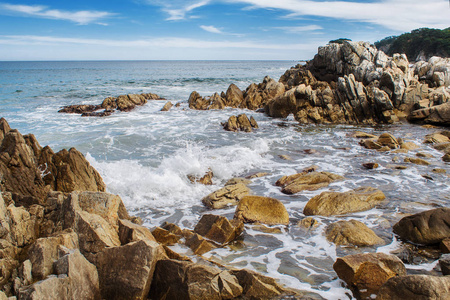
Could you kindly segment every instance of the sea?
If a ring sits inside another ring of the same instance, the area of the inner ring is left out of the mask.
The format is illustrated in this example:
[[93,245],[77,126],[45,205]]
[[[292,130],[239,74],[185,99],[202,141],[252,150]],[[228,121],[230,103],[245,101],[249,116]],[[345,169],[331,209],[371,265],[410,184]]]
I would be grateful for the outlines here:
[[[109,192],[120,196],[131,214],[141,216],[146,227],[153,228],[165,222],[172,222],[183,228],[193,229],[203,214],[217,214],[233,218],[235,206],[211,211],[202,205],[201,198],[220,188],[232,177],[245,177],[260,172],[268,174],[253,179],[249,187],[254,195],[273,197],[282,201],[290,214],[290,226],[271,226],[262,230],[257,225],[246,224],[243,236],[237,241],[223,248],[205,253],[206,258],[231,267],[251,269],[275,278],[289,287],[320,295],[326,299],[352,299],[351,293],[331,268],[337,257],[357,253],[372,252],[399,253],[403,245],[392,232],[392,226],[405,215],[447,205],[450,199],[450,165],[441,160],[442,154],[423,142],[425,135],[438,130],[404,123],[386,126],[316,125],[299,125],[292,116],[282,119],[273,119],[260,112],[229,108],[222,110],[197,111],[189,109],[187,101],[191,92],[196,91],[205,96],[226,90],[232,82],[242,89],[253,83],[260,83],[267,74],[276,80],[297,61],[41,61],[36,62],[0,62],[0,115],[23,134],[33,133],[42,146],[49,145],[54,151],[74,147],[83,153],[101,175]],[[384,203],[368,211],[333,217],[314,216],[320,226],[306,230],[296,224],[305,217],[302,212],[308,200],[324,191],[346,191],[362,186],[371,186],[382,190],[387,198]],[[108,117],[100,118],[57,113],[62,106],[74,104],[99,104],[107,97],[125,94],[151,92],[168,100],[154,100],[130,112],[117,112]],[[337,247],[325,239],[325,227],[335,221],[352,219],[363,222],[384,240],[385,245],[370,247]],[[290,195],[284,195],[274,183],[282,176],[294,174],[311,165],[317,165],[320,171],[328,171],[344,176],[345,180],[332,183],[327,188]],[[356,130],[378,135],[386,131],[422,147],[406,154],[363,149],[351,135]],[[231,116],[243,113],[254,117],[260,128],[251,133],[225,131],[221,124]],[[435,273],[437,261],[423,256],[406,265],[409,273]],[[430,154],[430,166],[403,163],[404,159],[420,152]],[[208,186],[190,182],[188,174],[200,177],[210,170],[214,173],[213,184]],[[181,104],[167,112],[160,111],[167,101]],[[194,257],[188,248],[178,245],[171,247],[176,251]],[[363,169],[362,163],[375,162],[381,166],[373,170]],[[432,168],[444,168],[448,174],[433,173]],[[395,169],[391,165],[405,165],[406,169]]]

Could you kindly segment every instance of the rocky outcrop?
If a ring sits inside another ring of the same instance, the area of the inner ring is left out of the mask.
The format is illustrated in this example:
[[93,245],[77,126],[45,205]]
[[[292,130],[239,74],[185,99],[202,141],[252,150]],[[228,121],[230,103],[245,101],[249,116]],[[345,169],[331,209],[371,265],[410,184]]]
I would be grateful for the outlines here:
[[[109,97],[105,98],[101,104],[97,105],[88,105],[80,104],[65,106],[58,111],[60,113],[73,113],[80,114],[83,116],[93,116],[102,117],[111,115],[115,110],[122,111],[129,111],[133,110],[137,106],[141,106],[145,104],[150,100],[164,100],[164,99],[155,94],[149,93],[144,93],[142,94],[135,94],[121,95],[117,97]],[[102,109],[104,111],[97,112]],[[168,102],[165,107],[170,103]]]
[[357,299],[365,299],[373,294],[377,294],[382,285],[391,278],[406,275],[406,268],[400,259],[393,255],[389,255],[382,253],[368,253],[364,254],[358,254],[345,256],[337,259],[333,266],[333,268],[341,279],[346,282],[348,286],[354,293]]
[[236,131],[252,132],[252,129],[256,129],[259,128],[257,123],[255,119],[254,119],[252,115],[249,120],[246,114],[241,114],[237,116],[231,116],[226,123],[223,124],[224,129],[228,131],[238,132]]
[[426,211],[402,218],[399,222],[394,225],[393,229],[394,233],[398,234],[401,238],[418,244],[437,244],[446,238],[450,238],[450,208],[439,208]]
[[310,199],[302,212],[306,215],[318,215],[327,216],[345,214],[367,210],[373,208],[384,200],[385,196],[382,191],[372,187],[361,187],[350,191],[341,193],[337,192],[324,192]]
[[287,211],[285,207],[282,202],[276,199],[272,198],[257,196],[244,196],[239,202],[235,212],[234,218],[242,221],[246,223],[253,223],[257,222],[262,223],[269,225],[274,225],[278,224],[287,225],[289,224],[289,216]]
[[24,197],[31,197],[35,199],[34,203],[41,203],[46,197],[48,192],[52,190],[67,192],[78,190],[103,191],[106,189],[102,179],[98,173],[89,163],[81,153],[74,148],[69,150],[64,149],[55,154],[49,146],[42,148],[36,139],[33,134],[23,136],[16,130],[11,129],[5,119],[1,119],[1,136],[4,136],[0,141],[0,173],[3,174],[2,183],[2,190],[11,192]]
[[450,298],[450,277],[448,276],[441,277],[428,275],[407,275],[405,276],[392,277],[380,288],[376,299],[385,300],[403,299],[418,300],[426,299],[429,300],[442,300]]
[[354,245],[360,247],[377,245],[384,244],[384,240],[379,237],[370,229],[363,223],[355,220],[351,220],[349,221],[339,221],[331,224],[326,227],[325,235],[328,241],[332,242],[337,245]]

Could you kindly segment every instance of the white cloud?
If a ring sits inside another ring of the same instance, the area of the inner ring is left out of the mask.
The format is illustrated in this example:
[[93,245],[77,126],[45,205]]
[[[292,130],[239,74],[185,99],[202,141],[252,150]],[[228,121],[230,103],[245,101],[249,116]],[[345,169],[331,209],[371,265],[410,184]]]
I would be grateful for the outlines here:
[[320,30],[323,29],[321,26],[315,25],[306,25],[308,26],[304,26],[282,27],[275,27],[275,29],[277,29],[285,31],[289,33],[293,33],[295,34],[307,32]]
[[[107,18],[116,15],[108,12],[100,11],[77,11],[73,12],[60,10],[56,9],[50,9],[45,6],[33,5],[22,5],[3,3],[2,5],[0,2],[0,13],[13,13],[20,14],[26,16],[38,17],[43,18],[50,19],[65,20],[74,22],[83,25],[96,22],[99,20]],[[102,23],[103,26],[106,23]]]
[[250,5],[253,8],[278,9],[284,10],[291,13],[287,16],[294,17],[307,15],[312,16],[326,17],[354,21],[360,21],[380,25],[398,31],[409,31],[413,29],[422,27],[445,28],[449,26],[449,5],[447,0],[379,0],[375,2],[325,1],[303,0],[223,0],[229,3],[242,3]]
[[201,25],[200,28],[208,32],[213,33],[219,34],[223,34],[223,32],[219,29],[213,26],[211,26]]

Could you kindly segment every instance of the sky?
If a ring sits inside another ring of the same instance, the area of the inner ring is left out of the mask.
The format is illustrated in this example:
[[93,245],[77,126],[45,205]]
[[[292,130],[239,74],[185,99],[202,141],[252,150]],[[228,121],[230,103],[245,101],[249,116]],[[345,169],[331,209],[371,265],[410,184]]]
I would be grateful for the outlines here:
[[373,43],[385,37],[399,34],[423,27],[444,29],[450,26],[450,0],[243,0],[79,0],[75,1],[45,0],[30,1],[24,0],[12,0],[5,2],[0,1],[0,61],[55,60],[307,60],[313,58],[318,48],[337,38],[348,38],[354,41],[367,41]]

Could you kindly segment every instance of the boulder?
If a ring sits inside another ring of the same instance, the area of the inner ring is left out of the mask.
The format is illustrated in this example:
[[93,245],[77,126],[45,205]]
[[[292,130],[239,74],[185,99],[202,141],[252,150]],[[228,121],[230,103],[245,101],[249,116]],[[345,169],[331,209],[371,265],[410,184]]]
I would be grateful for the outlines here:
[[229,221],[226,217],[215,215],[207,214],[202,216],[202,217],[195,227],[194,232],[208,239],[223,245],[227,244],[231,242],[241,235],[244,229],[244,225],[242,221],[234,219]]
[[405,276],[392,277],[380,288],[376,300],[383,300],[406,299],[415,300],[442,300],[450,298],[450,277],[448,276],[441,277],[428,275],[407,275]]
[[402,218],[399,222],[394,225],[393,229],[394,233],[398,234],[401,238],[418,244],[437,244],[446,238],[450,238],[450,208],[437,208]]
[[129,243],[137,241],[146,239],[152,241],[156,241],[149,229],[143,226],[135,224],[128,220],[124,220],[120,219],[119,222],[119,237],[121,245],[125,245]]
[[325,234],[328,241],[332,242],[337,245],[354,245],[360,247],[377,245],[384,244],[384,240],[379,237],[370,229],[363,223],[356,220],[351,220],[349,221],[339,221],[331,224],[326,227]]
[[357,299],[364,299],[373,294],[377,294],[381,286],[389,279],[393,277],[406,275],[406,268],[400,259],[395,256],[382,253],[365,253],[345,256],[337,259],[333,266],[333,268],[339,277],[341,279],[346,282],[348,286],[354,293]]
[[250,191],[245,184],[241,183],[235,183],[237,184],[228,185],[210,194],[202,199],[203,204],[210,208],[216,209],[223,208],[230,205],[236,205],[244,196],[248,195]]
[[173,106],[173,105],[169,100],[163,107],[161,110],[162,111],[169,111]]
[[235,212],[234,218],[240,220],[241,220],[245,223],[251,223],[258,222],[263,223],[269,225],[274,225],[278,224],[287,225],[289,224],[289,216],[287,211],[282,202],[276,199],[272,198],[257,196],[245,196],[239,202]]
[[31,285],[20,288],[18,292],[18,299],[21,300],[46,299],[71,300],[73,299],[71,293],[70,279],[65,275],[56,276],[52,275],[45,279],[46,280],[39,281]]
[[362,187],[342,193],[336,192],[324,192],[310,199],[302,212],[306,215],[318,215],[327,216],[345,214],[367,210],[372,208],[379,204],[386,198],[382,191],[372,187]]
[[302,172],[297,174],[282,178],[277,181],[277,185],[283,185],[282,192],[288,194],[294,194],[304,190],[316,190],[328,186],[331,182],[344,179],[342,176],[327,172]]
[[80,250],[75,250],[74,252],[64,256],[54,263],[54,268],[57,275],[66,274],[70,280],[69,291],[70,299],[81,299],[92,300],[101,299],[100,294],[98,273],[96,268],[93,264],[89,263],[79,251]]
[[78,249],[78,236],[73,230],[69,229],[58,233],[53,236],[37,239],[31,246],[28,251],[28,257],[32,265],[32,274],[34,279],[41,280],[53,273],[53,263],[59,259],[59,246],[63,246],[70,249]]
[[153,281],[150,294],[152,299],[209,299],[213,300],[228,299],[233,299],[238,297],[242,294],[243,290],[236,277],[229,272],[210,265],[200,264],[196,264],[184,261],[166,260],[161,260],[157,262]]
[[157,260],[159,259],[164,252],[164,248],[155,242],[146,240],[140,240],[123,246],[106,248],[94,256],[93,261],[97,268],[99,277],[100,289],[102,299],[146,299],[149,292]]

